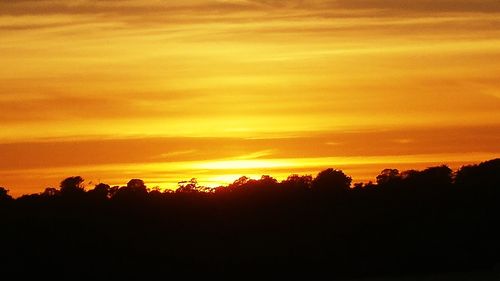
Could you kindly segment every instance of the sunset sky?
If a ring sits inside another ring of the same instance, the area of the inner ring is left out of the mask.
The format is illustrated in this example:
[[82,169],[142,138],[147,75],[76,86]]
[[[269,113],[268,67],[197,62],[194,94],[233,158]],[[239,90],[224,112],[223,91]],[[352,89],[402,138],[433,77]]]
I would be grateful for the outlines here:
[[371,181],[384,168],[410,169],[446,163],[456,169],[466,163],[475,163],[500,156],[500,0],[290,0],[186,0],[182,1],[138,0],[121,1],[115,0],[0,0],[0,186],[6,186],[14,196],[41,191],[48,186],[56,186],[66,176],[82,175],[90,185],[100,182],[123,186],[130,178],[143,178],[149,187],[175,188],[178,181],[197,177],[200,183],[211,186],[228,183],[243,175],[254,177],[268,174],[280,179],[291,173],[314,174],[327,167],[342,169],[356,181]]

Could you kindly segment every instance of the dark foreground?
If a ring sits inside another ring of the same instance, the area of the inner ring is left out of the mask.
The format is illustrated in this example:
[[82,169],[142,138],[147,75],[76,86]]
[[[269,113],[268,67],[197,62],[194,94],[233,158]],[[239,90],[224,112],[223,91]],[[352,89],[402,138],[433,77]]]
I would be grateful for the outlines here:
[[460,272],[442,273],[438,273],[423,275],[414,275],[410,276],[408,275],[393,277],[364,278],[362,279],[350,279],[350,281],[496,281],[500,280],[500,272],[490,271],[479,271],[477,272]]
[[321,173],[315,178],[294,176],[280,183],[267,176],[257,181],[242,179],[229,186],[210,192],[196,186],[194,181],[185,184],[175,193],[148,191],[140,180],[132,180],[127,187],[117,188],[101,185],[90,191],[83,191],[79,177],[63,180],[60,190],[48,189],[44,193],[22,197],[15,200],[4,197],[0,202],[0,211],[2,215],[0,265],[2,274],[31,275],[73,278],[112,278],[143,279],[154,276],[195,278],[244,279],[363,280],[474,280],[500,280],[500,159],[464,168],[454,173],[446,167],[400,173],[387,169],[377,179],[377,184],[361,185],[349,190],[350,179],[339,171],[328,170]]

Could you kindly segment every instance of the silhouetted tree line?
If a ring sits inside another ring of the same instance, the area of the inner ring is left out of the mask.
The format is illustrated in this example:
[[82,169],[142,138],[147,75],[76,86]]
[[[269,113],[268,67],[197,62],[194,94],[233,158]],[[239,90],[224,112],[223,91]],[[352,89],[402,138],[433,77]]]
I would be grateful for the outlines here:
[[485,270],[494,274],[500,264],[500,158],[477,164],[465,166],[454,172],[447,166],[430,167],[424,170],[399,171],[395,169],[385,169],[376,178],[376,183],[352,183],[352,179],[339,170],[327,169],[314,176],[295,174],[280,182],[267,175],[257,180],[242,177],[227,186],[209,188],[198,185],[196,179],[180,182],[177,191],[149,189],[141,179],[133,179],[121,187],[100,183],[87,191],[82,177],[70,177],[62,181],[59,189],[47,188],[42,192],[13,199],[5,188],[0,188],[0,211],[2,215],[0,238],[3,244],[0,253],[2,270],[20,273],[27,268],[40,274],[87,277],[114,277],[119,276],[143,278],[154,275],[194,277],[205,276],[236,279],[273,278],[321,278],[335,279],[391,275],[405,275],[436,272]]

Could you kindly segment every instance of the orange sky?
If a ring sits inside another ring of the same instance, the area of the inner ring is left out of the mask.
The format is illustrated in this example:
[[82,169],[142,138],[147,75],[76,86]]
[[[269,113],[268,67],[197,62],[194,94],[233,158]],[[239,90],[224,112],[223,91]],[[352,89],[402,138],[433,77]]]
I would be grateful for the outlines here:
[[123,185],[131,177],[142,177],[150,186],[175,187],[177,182],[197,175],[202,183],[212,185],[229,182],[243,174],[257,176],[264,173],[282,177],[290,173],[315,173],[326,167],[342,168],[356,180],[370,180],[384,167],[417,168],[439,163],[455,166],[500,157],[500,2],[496,0],[413,0],[342,0],[282,1],[208,0],[162,1],[158,0],[100,1],[14,0],[0,2],[0,184],[16,195],[40,191],[48,185],[56,186],[65,176],[82,175],[89,181]]

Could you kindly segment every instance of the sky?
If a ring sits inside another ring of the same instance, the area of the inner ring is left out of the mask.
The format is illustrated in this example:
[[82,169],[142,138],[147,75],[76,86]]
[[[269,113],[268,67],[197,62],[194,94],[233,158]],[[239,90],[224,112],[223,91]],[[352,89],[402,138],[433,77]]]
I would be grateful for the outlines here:
[[266,173],[281,179],[292,173],[314,174],[327,167],[342,169],[356,181],[371,181],[384,168],[410,169],[445,164],[457,168],[462,165],[500,157],[500,2],[496,0],[313,0],[309,1],[245,0],[187,0],[183,1],[125,0],[0,0],[0,186],[6,186],[14,196],[42,191],[46,187],[56,185],[67,176],[82,175],[90,186],[99,182],[123,186],[130,178],[143,178],[149,187],[175,188],[179,182],[196,176],[201,184],[212,186],[229,183],[243,174],[254,178]]

